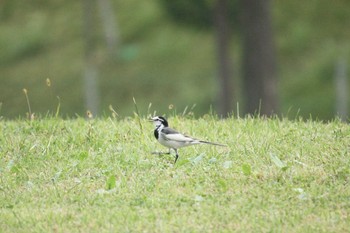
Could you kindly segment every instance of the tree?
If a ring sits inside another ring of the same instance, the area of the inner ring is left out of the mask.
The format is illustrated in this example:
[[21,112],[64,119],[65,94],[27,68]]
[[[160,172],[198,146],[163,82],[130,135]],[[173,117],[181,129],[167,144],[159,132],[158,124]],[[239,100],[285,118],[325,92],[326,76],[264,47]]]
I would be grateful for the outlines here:
[[260,114],[269,115],[278,111],[277,88],[277,78],[274,45],[271,22],[271,18],[270,11],[271,7],[270,0],[241,0],[240,4],[242,11],[242,25],[241,23],[243,42],[243,86],[245,98],[245,112],[253,114],[259,111]]
[[[85,44],[85,64],[83,80],[84,81],[85,103],[87,109],[94,114],[97,114],[99,111],[100,99],[100,95],[98,85],[98,68],[96,60],[96,37],[95,39],[96,27],[96,0],[83,0],[82,4],[83,8],[83,20]],[[118,28],[116,23],[113,9],[110,0],[97,0],[98,7],[102,21],[106,43],[107,49],[110,56],[111,57],[115,56],[118,43]]]
[[98,0],[98,6],[100,14],[100,16],[102,20],[102,24],[104,31],[105,38],[108,51],[111,57],[115,56],[119,40],[118,25],[116,22],[115,12],[113,9],[112,5],[111,0]]
[[168,14],[175,22],[188,27],[194,27],[198,29],[204,29],[206,30],[214,28],[215,33],[217,54],[218,74],[218,81],[220,89],[218,97],[219,107],[219,115],[226,116],[232,112],[232,106],[233,98],[235,93],[231,84],[233,79],[232,70],[232,64],[230,56],[229,44],[231,37],[230,33],[233,22],[238,21],[233,19],[236,15],[236,1],[226,0],[204,1],[206,0],[191,0],[193,1],[183,0],[172,1],[166,0],[162,0],[161,2]]
[[236,33],[241,33],[243,41],[243,57],[242,61],[243,79],[243,94],[245,98],[245,112],[253,114],[257,112],[268,115],[278,111],[277,90],[277,80],[274,45],[271,22],[270,9],[270,0],[191,0],[193,1],[183,0],[172,1],[166,0],[161,0],[171,18],[178,23],[198,28],[213,28],[216,33],[216,39],[218,59],[220,92],[220,114],[224,116],[231,112],[233,95],[236,94],[233,89],[230,83],[233,79],[232,74],[232,66],[229,53],[230,31],[234,28]]
[[229,51],[230,33],[230,29],[228,13],[228,0],[217,0],[214,9],[214,13],[213,15],[216,34],[217,57],[218,61],[218,68],[219,76],[218,74],[220,88],[219,107],[219,113],[224,116],[226,116],[232,112],[232,99],[235,92],[231,84],[232,72],[232,64]]

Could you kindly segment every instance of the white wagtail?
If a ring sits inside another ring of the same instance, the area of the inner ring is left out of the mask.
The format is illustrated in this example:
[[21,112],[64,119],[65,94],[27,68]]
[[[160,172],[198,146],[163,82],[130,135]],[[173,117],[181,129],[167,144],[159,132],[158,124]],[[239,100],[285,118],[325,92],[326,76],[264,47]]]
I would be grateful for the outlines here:
[[186,136],[169,127],[168,128],[168,123],[166,119],[164,117],[160,116],[156,116],[152,118],[149,120],[153,122],[155,126],[154,135],[158,142],[164,146],[169,148],[169,152],[166,154],[170,154],[171,149],[175,150],[176,155],[174,163],[175,164],[179,156],[177,150],[180,148],[192,145],[201,144],[209,144],[219,146],[226,146],[226,145],[200,140]]

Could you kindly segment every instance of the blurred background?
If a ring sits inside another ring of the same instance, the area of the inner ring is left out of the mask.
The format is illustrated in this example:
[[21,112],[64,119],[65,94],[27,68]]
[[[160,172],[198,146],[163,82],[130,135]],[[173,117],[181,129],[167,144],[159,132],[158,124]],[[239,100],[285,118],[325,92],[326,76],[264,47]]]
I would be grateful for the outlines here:
[[136,100],[139,112],[144,115],[148,113],[191,112],[197,117],[213,111],[225,117],[228,113],[240,114],[277,114],[294,119],[299,116],[316,119],[328,120],[338,116],[348,120],[349,106],[350,0],[329,1],[325,0],[296,1],[292,0],[142,0],[82,0],[78,1],[64,0],[1,0],[0,6],[0,116],[7,118],[18,118],[31,112],[37,115],[56,114],[58,107],[61,117],[85,116],[87,110],[98,116],[110,115],[112,107],[121,117],[132,115],[135,110],[133,98]]

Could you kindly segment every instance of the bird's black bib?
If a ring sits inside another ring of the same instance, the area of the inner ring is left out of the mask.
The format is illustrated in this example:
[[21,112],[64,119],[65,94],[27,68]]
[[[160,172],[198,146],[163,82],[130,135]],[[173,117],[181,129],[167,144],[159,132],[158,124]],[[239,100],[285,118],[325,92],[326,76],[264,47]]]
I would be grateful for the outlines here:
[[156,128],[154,131],[154,135],[157,140],[158,140],[159,136],[158,128],[160,127]]

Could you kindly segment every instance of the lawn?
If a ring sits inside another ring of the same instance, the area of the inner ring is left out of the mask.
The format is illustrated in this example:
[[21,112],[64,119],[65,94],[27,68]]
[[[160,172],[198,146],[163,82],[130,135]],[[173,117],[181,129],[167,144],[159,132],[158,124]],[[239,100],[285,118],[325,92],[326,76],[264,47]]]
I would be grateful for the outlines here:
[[0,120],[0,232],[347,232],[350,228],[350,125],[336,120],[329,122],[255,118],[230,118],[223,120],[207,115],[199,119],[177,116],[168,118],[170,125],[180,131],[197,138],[226,144],[228,148],[200,145],[179,149],[179,161],[174,165],[174,155],[154,156],[153,151],[167,151],[153,138],[153,125],[144,118],[133,117],[122,119],[107,118],[87,120],[82,118],[67,120],[56,118],[43,118],[32,121],[22,120]]

